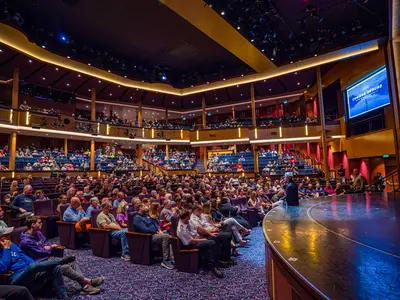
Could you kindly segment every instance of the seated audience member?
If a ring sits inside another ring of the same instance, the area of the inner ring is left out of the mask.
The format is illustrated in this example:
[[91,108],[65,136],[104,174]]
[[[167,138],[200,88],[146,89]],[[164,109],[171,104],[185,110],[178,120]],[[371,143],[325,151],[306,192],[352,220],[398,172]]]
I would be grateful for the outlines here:
[[213,240],[202,237],[200,235],[194,227],[190,223],[190,211],[182,211],[180,214],[180,220],[178,224],[177,231],[177,235],[183,245],[183,248],[188,249],[192,249],[194,248],[199,249],[199,254],[201,257],[202,264],[204,269],[210,270],[219,278],[223,278],[224,274],[217,266],[216,256],[215,254],[220,246]]
[[90,218],[86,216],[86,214],[81,205],[80,199],[77,197],[72,197],[71,200],[70,205],[65,211],[63,216],[63,220],[66,222],[76,222],[75,228],[77,232],[88,232],[91,226],[90,222]]
[[37,190],[35,193],[35,200],[38,201],[44,200],[48,200],[48,196],[47,198],[42,190]]
[[3,220],[4,216],[4,212],[1,206],[0,209],[0,228],[8,228],[8,226]]
[[342,195],[344,194],[344,190],[339,182],[337,182],[336,185],[335,191],[336,195]]
[[0,228],[0,274],[11,272],[13,272],[9,284],[26,287],[33,296],[38,297],[40,292],[47,291],[53,291],[59,299],[67,299],[67,294],[64,283],[60,266],[71,262],[75,260],[75,257],[71,256],[55,260],[35,263],[33,259],[29,257],[16,245],[9,240],[8,236],[10,235],[14,228]]
[[323,189],[320,185],[320,183],[316,183],[315,192],[315,197],[320,197],[325,196],[324,190]]
[[116,213],[117,213],[116,220],[118,224],[121,228],[127,228],[128,226],[128,210],[129,206],[127,202],[123,201],[121,202],[120,202],[117,208]]
[[60,208],[62,204],[63,205],[67,204],[67,196],[65,194],[61,194],[58,199],[59,200],[59,204],[57,206],[57,212],[61,213],[59,212],[61,212]]
[[35,199],[34,195],[32,195],[33,190],[31,184],[30,186],[29,184],[24,186],[22,194],[18,194],[14,199],[10,206],[11,209],[18,211],[17,217],[26,217],[32,214],[33,205],[33,201],[35,201]]
[[153,219],[146,215],[147,208],[142,202],[138,207],[138,212],[133,218],[133,227],[134,231],[141,233],[148,233],[152,234],[152,246],[153,250],[158,249],[161,245],[163,254],[163,260],[161,264],[163,267],[170,270],[174,268],[173,264],[174,260],[172,250],[170,243],[170,239],[169,235],[163,233],[160,228],[157,220]]
[[114,208],[118,207],[118,206],[121,202],[125,202],[124,197],[125,196],[123,192],[119,192],[116,194],[116,198],[113,203],[113,207],[116,207]]
[[336,191],[335,190],[331,185],[329,181],[326,181],[326,184],[324,188],[324,192],[327,196],[331,195],[336,194]]
[[0,299],[9,300],[22,300],[20,299],[29,300],[34,300],[33,296],[31,294],[27,288],[22,286],[2,285],[0,285]]
[[128,213],[132,212],[136,212],[137,210],[138,205],[142,202],[141,201],[139,197],[134,197],[131,201],[131,205],[128,210]]
[[[51,257],[52,249],[58,245],[49,243],[41,233],[42,223],[39,217],[31,216],[26,221],[27,230],[21,233],[21,238],[20,247],[26,254],[37,262],[49,260],[53,260],[55,257]],[[100,288],[95,288],[103,283],[104,279],[101,277],[90,279],[85,277],[82,273],[76,261],[61,266],[61,270],[63,275],[78,283],[81,287],[81,293],[92,295],[100,293]]]
[[100,205],[99,200],[97,197],[94,197],[90,198],[90,205],[87,209],[86,212],[86,216],[90,218],[91,218],[92,211],[95,209],[101,209]]
[[222,197],[221,201],[221,205],[219,208],[220,211],[226,218],[231,217],[238,221],[241,225],[248,229],[252,228],[251,227],[249,223],[241,216],[239,214],[239,208],[231,205],[230,200],[228,197]]
[[211,239],[215,241],[217,246],[217,250],[216,254],[219,259],[223,265],[228,264],[233,264],[237,263],[230,258],[230,250],[232,235],[228,232],[222,232],[215,228],[210,230],[206,230],[202,225],[203,225],[201,220],[202,208],[200,205],[195,204],[192,208],[192,212],[190,220],[191,227],[195,229],[200,235],[208,239]]
[[165,231],[170,232],[171,228],[171,219],[173,212],[174,214],[175,209],[172,209],[172,207],[171,200],[167,199],[165,199],[163,204],[163,208],[161,212],[161,220],[160,225],[162,230]]
[[206,203],[210,201],[211,201],[211,192],[208,190],[206,190],[203,197],[202,196],[201,201],[202,203]]
[[126,233],[128,229],[127,228],[123,229],[118,225],[114,216],[110,212],[112,208],[112,203],[108,200],[102,202],[102,211],[97,217],[96,223],[99,228],[112,230],[110,232],[111,237],[117,239],[121,239],[122,253],[121,259],[126,260],[124,261],[129,261],[130,259],[129,251],[127,242]]
[[354,192],[357,193],[364,193],[366,189],[367,182],[365,178],[360,172],[358,169],[354,169],[353,172],[354,182],[352,186]]

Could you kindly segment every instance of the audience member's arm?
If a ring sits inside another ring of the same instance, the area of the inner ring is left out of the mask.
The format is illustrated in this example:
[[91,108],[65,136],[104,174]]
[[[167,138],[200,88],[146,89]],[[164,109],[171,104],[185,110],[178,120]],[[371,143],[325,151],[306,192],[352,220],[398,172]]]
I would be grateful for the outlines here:
[[[47,249],[41,246],[38,243],[30,241],[24,240],[19,245],[21,249],[31,257],[36,259],[50,256],[52,250],[50,245],[50,249],[47,248]],[[48,248],[49,245],[44,246]]]
[[154,234],[158,232],[156,231],[154,231],[153,228],[148,228],[145,223],[144,223],[142,218],[136,217],[135,216],[133,223],[134,227],[138,232],[145,233],[149,233]]
[[5,240],[4,242],[0,242],[3,246],[4,249],[0,258],[0,273],[3,274],[8,272],[11,264],[11,253],[10,249],[11,243],[9,240]]
[[20,207],[19,199],[18,195],[17,197],[15,197],[10,206],[11,209],[20,211],[22,213],[26,212],[26,210]]
[[111,224],[109,225],[105,223],[101,223],[100,226],[103,229],[117,230],[121,230],[122,228],[117,224],[113,224],[115,225]]

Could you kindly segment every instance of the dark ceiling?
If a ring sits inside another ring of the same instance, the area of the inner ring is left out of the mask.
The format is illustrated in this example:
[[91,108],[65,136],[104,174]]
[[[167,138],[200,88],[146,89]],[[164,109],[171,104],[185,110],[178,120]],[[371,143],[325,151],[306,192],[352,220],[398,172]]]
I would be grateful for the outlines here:
[[[0,46],[0,80],[6,81],[12,79],[14,68],[19,68],[21,84],[20,92],[34,97],[69,103],[73,103],[75,97],[91,98],[91,89],[96,88],[97,99],[126,103],[136,103],[142,100],[144,105],[149,106],[181,110],[197,109],[201,107],[201,94],[197,94],[183,97],[174,96],[124,87],[59,67],[38,61],[13,50],[5,46]],[[262,99],[273,96],[305,90],[316,82],[315,68],[313,68],[255,83],[255,93],[256,99]],[[250,83],[212,91],[205,93],[207,107],[229,103],[233,104],[250,100]],[[322,75],[329,70],[334,64],[328,64],[321,67]]]
[[209,5],[261,51],[278,65],[282,65],[329,51],[388,35],[389,26],[388,21],[388,0],[205,0]]
[[8,0],[3,20],[24,32],[32,41],[39,45],[43,45],[49,50],[64,56],[69,56],[73,59],[132,78],[149,82],[165,81],[177,87],[186,87],[201,82],[214,81],[223,77],[229,77],[253,71],[247,65],[206,35],[165,6],[154,0],[124,0],[111,2],[107,0],[63,1],[56,0]]

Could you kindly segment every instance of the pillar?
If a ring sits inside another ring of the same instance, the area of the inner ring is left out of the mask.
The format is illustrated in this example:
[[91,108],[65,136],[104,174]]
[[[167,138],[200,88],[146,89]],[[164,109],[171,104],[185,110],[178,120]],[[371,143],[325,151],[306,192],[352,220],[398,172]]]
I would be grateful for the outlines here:
[[168,161],[169,159],[169,146],[170,145],[166,144],[166,148],[165,152],[166,150],[165,156],[165,160]]
[[256,113],[255,96],[254,83],[251,83],[250,86],[251,103],[252,121],[252,126],[255,127],[256,127]]
[[307,148],[306,153],[309,158],[310,156],[310,144],[311,143],[307,142]]
[[282,144],[279,144],[278,147],[278,153],[281,154],[282,154]]
[[19,93],[19,70],[18,68],[14,68],[13,78],[12,95],[12,109],[14,110],[18,109]]
[[206,106],[205,95],[203,92],[202,97],[202,125],[203,129],[206,129]]
[[316,143],[316,158],[319,163],[321,160],[320,148],[320,144],[318,143]]
[[14,171],[15,169],[16,148],[16,144],[17,136],[16,132],[12,132],[10,135],[10,139],[9,154],[10,154],[9,161],[9,170]]
[[320,118],[321,134],[321,141],[323,153],[323,164],[325,176],[325,180],[329,180],[329,174],[328,155],[327,140],[325,128],[326,128],[325,123],[325,118],[323,100],[323,95],[322,80],[320,66],[317,66],[316,70],[317,76],[318,97],[319,101]]
[[95,171],[95,142],[92,138],[90,146],[90,171]]
[[207,147],[203,147],[203,155],[204,171],[208,170],[207,169],[207,157],[208,159],[207,154]]
[[138,126],[141,127],[142,125],[142,101],[139,101],[138,105],[137,116],[138,122]]
[[232,106],[232,119],[233,119],[237,118],[235,116],[235,108],[236,107]]
[[139,144],[138,143],[136,151],[137,158],[137,162],[141,167],[142,163],[142,146],[143,145]]
[[64,141],[64,155],[67,156],[68,156],[68,139],[65,138]]
[[91,121],[96,121],[96,90],[97,89],[93,88],[91,90]]
[[253,144],[252,146],[253,150],[254,162],[254,172],[256,173],[260,172],[259,171],[258,156],[257,145]]
[[233,147],[234,154],[238,153],[237,152],[237,146],[235,143]]

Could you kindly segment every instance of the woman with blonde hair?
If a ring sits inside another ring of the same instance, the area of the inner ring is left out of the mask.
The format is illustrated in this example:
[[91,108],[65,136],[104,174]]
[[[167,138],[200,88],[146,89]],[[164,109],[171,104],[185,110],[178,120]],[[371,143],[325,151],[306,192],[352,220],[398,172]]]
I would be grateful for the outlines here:
[[127,202],[123,201],[121,201],[117,208],[116,213],[117,214],[116,219],[117,223],[122,227],[120,228],[127,228],[128,226],[128,210],[129,206]]

